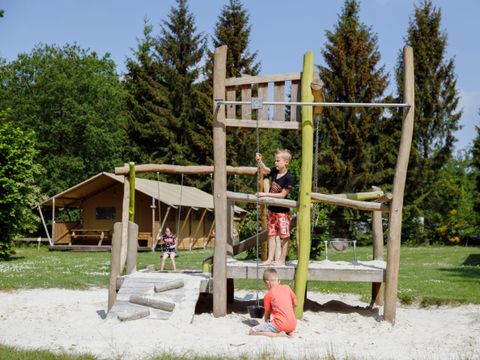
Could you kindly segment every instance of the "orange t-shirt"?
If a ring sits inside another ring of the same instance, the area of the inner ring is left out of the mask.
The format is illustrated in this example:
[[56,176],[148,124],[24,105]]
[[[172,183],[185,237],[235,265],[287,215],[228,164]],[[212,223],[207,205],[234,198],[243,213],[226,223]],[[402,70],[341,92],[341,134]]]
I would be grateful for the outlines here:
[[295,299],[295,295],[288,285],[278,285],[272,288],[264,295],[264,306],[266,312],[271,311],[272,317],[272,321],[279,331],[291,332],[295,330],[297,321],[293,309],[293,304]]

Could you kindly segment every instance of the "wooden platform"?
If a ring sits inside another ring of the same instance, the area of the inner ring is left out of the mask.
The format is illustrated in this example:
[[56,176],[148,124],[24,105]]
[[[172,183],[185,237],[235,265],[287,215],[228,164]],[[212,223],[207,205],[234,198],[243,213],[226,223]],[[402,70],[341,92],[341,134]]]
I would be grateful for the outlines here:
[[[357,261],[356,263],[341,261],[331,261],[326,260],[322,261],[309,261],[308,280],[329,281],[375,282],[385,282],[386,262],[382,261]],[[227,259],[227,278],[238,279],[257,279],[257,267],[255,261],[239,261],[235,259]],[[283,266],[275,267],[281,280],[294,280],[297,261],[292,261]],[[258,277],[262,280],[263,271],[268,267],[258,267]]]

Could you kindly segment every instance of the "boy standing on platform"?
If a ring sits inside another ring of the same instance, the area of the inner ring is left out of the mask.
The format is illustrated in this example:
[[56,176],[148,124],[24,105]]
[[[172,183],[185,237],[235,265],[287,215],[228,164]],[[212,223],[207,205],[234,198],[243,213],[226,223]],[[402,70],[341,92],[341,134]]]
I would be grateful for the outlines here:
[[[269,205],[268,210],[268,245],[268,259],[261,264],[262,266],[271,265],[284,266],[289,249],[290,235],[290,208]],[[275,167],[269,168],[262,162],[262,153],[256,153],[256,159],[260,172],[265,175],[270,175],[272,179],[269,193],[263,192],[258,192],[257,197],[270,197],[280,199],[285,199],[294,184],[294,176],[288,172],[288,166],[291,160],[291,154],[289,150],[277,150],[275,154]],[[278,235],[281,239],[281,253],[280,258],[274,261],[275,251],[275,237]]]

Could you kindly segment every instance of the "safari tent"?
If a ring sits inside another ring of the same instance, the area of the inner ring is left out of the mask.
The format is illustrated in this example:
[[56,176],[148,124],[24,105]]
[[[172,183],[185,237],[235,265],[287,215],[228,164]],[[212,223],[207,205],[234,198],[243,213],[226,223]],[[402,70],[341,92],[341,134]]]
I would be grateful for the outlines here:
[[[51,248],[59,250],[107,250],[111,244],[111,238],[114,222],[122,222],[122,202],[124,183],[124,177],[105,172],[102,172],[38,204],[38,208]],[[180,249],[206,248],[214,245],[214,219],[212,195],[193,187],[152,180],[137,178],[135,184],[135,222],[139,227],[138,241],[140,250],[153,248],[155,236],[160,228],[170,227],[178,236]],[[236,206],[235,211],[238,221],[245,211]],[[62,217],[58,216],[61,209]]]

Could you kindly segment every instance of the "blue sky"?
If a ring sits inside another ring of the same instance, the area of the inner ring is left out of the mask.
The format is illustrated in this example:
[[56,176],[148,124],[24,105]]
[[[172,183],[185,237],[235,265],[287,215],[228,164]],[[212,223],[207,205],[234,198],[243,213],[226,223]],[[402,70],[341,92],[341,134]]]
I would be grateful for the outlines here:
[[[149,18],[157,33],[160,24],[167,16],[175,0],[16,0],[0,0],[0,9],[5,9],[5,17],[0,20],[0,56],[8,61],[14,60],[19,53],[30,52],[35,45],[42,43],[62,45],[77,42],[80,46],[94,50],[101,55],[108,52],[117,64],[120,74],[124,71],[125,59],[131,55],[137,38],[141,37],[144,17]],[[262,65],[261,73],[266,74],[301,71],[303,54],[308,50],[314,50],[316,64],[322,64],[321,52],[325,39],[325,31],[333,29],[343,5],[343,0],[243,0],[245,8],[249,11],[252,28],[250,50],[258,52],[258,59]],[[468,147],[476,134],[475,126],[480,126],[480,77],[478,67],[480,63],[480,51],[478,35],[480,7],[480,0],[433,0],[434,4],[442,9],[442,27],[448,34],[447,58],[455,57],[458,90],[461,96],[460,106],[464,112],[461,121],[462,129],[456,133],[458,149]],[[360,0],[360,19],[377,33],[382,65],[391,75],[405,37],[409,18],[418,0]],[[221,8],[228,0],[189,0],[189,6],[195,17],[198,31],[211,36]]]

